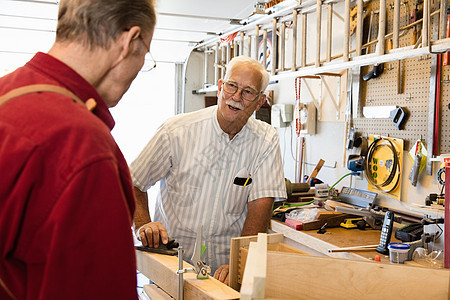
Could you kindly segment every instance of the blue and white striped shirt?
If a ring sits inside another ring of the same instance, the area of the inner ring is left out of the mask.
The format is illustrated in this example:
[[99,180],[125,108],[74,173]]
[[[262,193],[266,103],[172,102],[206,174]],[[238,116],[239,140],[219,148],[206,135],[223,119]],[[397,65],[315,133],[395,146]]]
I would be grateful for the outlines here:
[[[228,264],[231,237],[240,237],[247,211],[247,202],[266,197],[287,198],[278,135],[273,127],[251,117],[241,131],[230,141],[228,134],[222,131],[217,120],[217,105],[196,112],[175,116],[162,125],[135,161],[130,166],[134,185],[142,191],[146,191],[159,180],[160,188],[156,202],[154,221],[160,221],[167,229],[170,237],[178,241],[185,250],[185,257],[190,259],[193,253],[197,230],[203,225],[203,243],[207,248],[202,260],[211,266],[212,272],[221,265]],[[246,186],[233,184],[235,178],[251,176],[252,182]]]

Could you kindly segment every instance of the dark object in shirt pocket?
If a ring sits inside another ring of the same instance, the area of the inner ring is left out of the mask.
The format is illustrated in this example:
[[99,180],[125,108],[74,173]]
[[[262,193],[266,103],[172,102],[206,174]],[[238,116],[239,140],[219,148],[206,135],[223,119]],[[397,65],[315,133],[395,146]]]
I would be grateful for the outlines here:
[[250,184],[251,184],[252,180],[252,178],[248,177],[250,178],[235,177],[237,178],[235,178],[233,183],[236,185],[242,186],[246,186]]

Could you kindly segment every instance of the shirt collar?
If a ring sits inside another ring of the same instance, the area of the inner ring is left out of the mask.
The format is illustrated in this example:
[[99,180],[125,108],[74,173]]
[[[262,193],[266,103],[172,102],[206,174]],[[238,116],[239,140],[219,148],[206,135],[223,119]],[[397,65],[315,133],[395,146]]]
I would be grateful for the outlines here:
[[213,111],[213,119],[212,117],[213,123],[213,127],[215,131],[219,137],[225,137],[226,139],[226,141],[233,141],[241,135],[248,130],[248,124],[250,120],[248,120],[242,129],[236,134],[232,140],[229,140],[229,135],[221,129],[217,116],[218,105],[215,105]]
[[115,122],[105,102],[92,85],[90,84],[76,72],[68,66],[62,62],[48,54],[39,52],[26,64],[29,66],[36,69],[50,77],[69,90],[78,96],[81,100],[86,101],[90,98],[94,98],[97,104],[95,109],[93,110],[94,114],[98,117],[112,130],[115,124]]

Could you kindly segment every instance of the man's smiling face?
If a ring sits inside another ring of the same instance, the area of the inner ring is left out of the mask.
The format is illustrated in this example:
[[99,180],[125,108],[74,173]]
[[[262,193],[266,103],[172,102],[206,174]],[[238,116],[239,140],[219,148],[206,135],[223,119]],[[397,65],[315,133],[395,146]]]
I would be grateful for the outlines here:
[[[243,63],[234,65],[227,78],[218,80],[218,121],[222,128],[226,132],[225,128],[229,128],[229,126],[236,128],[240,131],[254,111],[259,109],[265,101],[265,96],[260,94],[262,78],[261,73],[250,64],[246,63]],[[244,100],[242,96],[243,89],[252,90],[257,92],[257,97],[252,101]],[[230,83],[240,88],[233,94],[224,91],[224,86],[225,82]]]

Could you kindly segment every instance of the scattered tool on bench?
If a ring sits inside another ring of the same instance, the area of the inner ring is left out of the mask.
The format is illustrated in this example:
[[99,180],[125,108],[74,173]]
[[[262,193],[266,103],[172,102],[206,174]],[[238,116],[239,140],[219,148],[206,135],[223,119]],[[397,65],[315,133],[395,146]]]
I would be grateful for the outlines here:
[[179,243],[174,240],[169,238],[167,244],[163,244],[160,236],[159,246],[156,248],[145,246],[136,246],[136,249],[143,251],[161,254],[174,256],[177,255],[177,250],[175,249],[179,247]]

